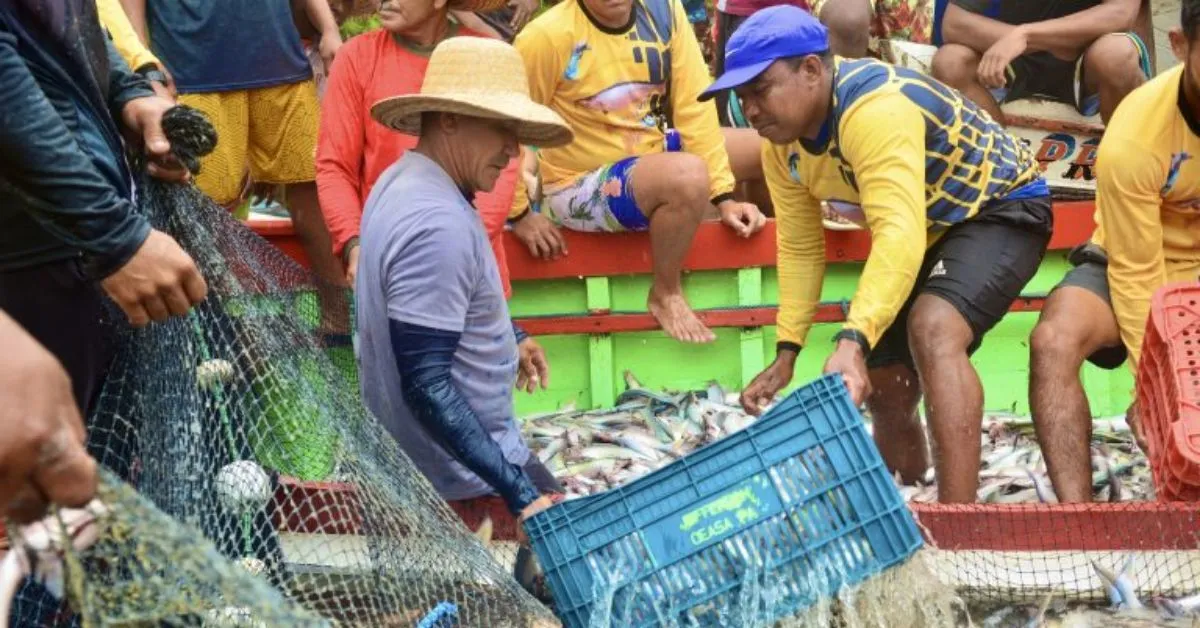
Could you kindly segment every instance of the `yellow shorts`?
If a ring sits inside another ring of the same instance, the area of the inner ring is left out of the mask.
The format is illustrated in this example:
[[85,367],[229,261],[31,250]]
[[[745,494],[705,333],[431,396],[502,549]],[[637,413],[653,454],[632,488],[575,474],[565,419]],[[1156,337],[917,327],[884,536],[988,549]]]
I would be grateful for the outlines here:
[[308,80],[303,82],[250,90],[210,93],[180,94],[179,102],[203,111],[217,129],[218,141],[215,150],[201,161],[201,171],[195,180],[199,188],[221,205],[229,205],[240,197],[246,166],[256,182],[279,184],[305,183],[315,180],[315,158],[319,121],[319,107],[314,81]]

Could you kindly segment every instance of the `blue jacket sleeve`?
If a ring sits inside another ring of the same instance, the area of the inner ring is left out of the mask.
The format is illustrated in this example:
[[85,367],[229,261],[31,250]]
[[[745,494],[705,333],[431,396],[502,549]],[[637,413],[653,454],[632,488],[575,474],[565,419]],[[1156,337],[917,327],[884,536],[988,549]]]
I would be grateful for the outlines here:
[[450,366],[461,334],[419,326],[391,319],[389,323],[392,346],[402,383],[402,395],[417,420],[442,446],[465,466],[495,489],[503,498],[512,512],[517,514],[540,496],[539,492],[522,467],[507,461],[499,446],[485,429],[451,378]]
[[134,208],[96,169],[42,91],[16,49],[16,38],[0,24],[0,93],[5,98],[0,121],[0,183],[20,199],[19,205],[56,238],[91,257],[93,272],[99,277],[105,277],[123,266],[133,255],[149,235],[151,225]]
[[109,67],[109,106],[114,120],[120,125],[122,120],[122,110],[127,103],[134,99],[155,95],[148,80],[132,71],[117,50],[114,43],[110,37],[106,35],[105,39],[107,48]]

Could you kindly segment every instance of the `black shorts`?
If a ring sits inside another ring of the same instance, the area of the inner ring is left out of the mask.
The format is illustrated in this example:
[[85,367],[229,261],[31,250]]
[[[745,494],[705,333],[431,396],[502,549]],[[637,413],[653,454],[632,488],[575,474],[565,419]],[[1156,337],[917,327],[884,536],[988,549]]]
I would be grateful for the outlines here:
[[[1070,61],[1060,59],[1048,52],[1042,51],[1020,56],[1010,63],[1011,72],[1008,76],[1005,91],[997,101],[1003,103],[1029,98],[1042,98],[1074,106],[1077,112],[1084,116],[1091,116],[1099,113],[1099,93],[1086,91],[1084,55]],[[1119,33],[1128,37],[1139,51],[1139,58],[1145,75],[1150,79],[1148,50],[1135,33]]]
[[1041,264],[1052,233],[1053,215],[1049,197],[994,201],[976,217],[953,226],[927,251],[914,288],[892,324],[883,334],[867,359],[869,369],[901,363],[916,370],[908,340],[907,323],[912,306],[920,294],[933,294],[952,304],[968,323],[974,335],[967,354],[973,354],[981,344],[985,334],[1000,321]]
[[[1085,243],[1074,248],[1068,255],[1068,261],[1074,266],[1055,287],[1052,291],[1065,286],[1072,286],[1086,289],[1101,298],[1112,309],[1112,304],[1107,272],[1107,259],[1104,251],[1095,245],[1089,243]],[[1119,342],[1114,346],[1104,347],[1092,353],[1087,360],[1098,367],[1110,370],[1118,368],[1127,361],[1128,353],[1123,343]]]

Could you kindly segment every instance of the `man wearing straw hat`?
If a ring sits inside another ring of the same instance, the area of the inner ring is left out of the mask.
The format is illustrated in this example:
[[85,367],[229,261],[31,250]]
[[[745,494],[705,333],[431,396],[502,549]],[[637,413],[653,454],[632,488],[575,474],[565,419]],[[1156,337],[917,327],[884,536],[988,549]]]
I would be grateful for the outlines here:
[[559,146],[572,140],[571,129],[554,112],[531,101],[520,56],[509,44],[486,38],[456,37],[442,41],[432,53],[419,93],[386,98],[372,106],[372,116],[383,125],[419,137],[417,144],[381,175],[367,200],[363,218],[359,270],[356,278],[357,314],[361,338],[361,377],[364,400],[445,500],[463,500],[498,493],[521,520],[551,504],[546,494],[562,492],[551,474],[529,450],[514,419],[511,390],[518,374],[518,349],[496,263],[485,228],[470,199],[477,193],[489,191],[522,145]]

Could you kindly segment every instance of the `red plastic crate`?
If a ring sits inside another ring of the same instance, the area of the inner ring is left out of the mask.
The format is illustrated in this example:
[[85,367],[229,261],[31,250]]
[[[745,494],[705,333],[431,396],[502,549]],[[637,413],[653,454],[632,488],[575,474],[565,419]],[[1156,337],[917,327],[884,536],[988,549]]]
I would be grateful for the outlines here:
[[1142,428],[1149,448],[1148,454],[1159,500],[1168,501],[1200,501],[1200,285],[1195,282],[1172,283],[1159,289],[1153,298],[1136,379],[1136,392]]

